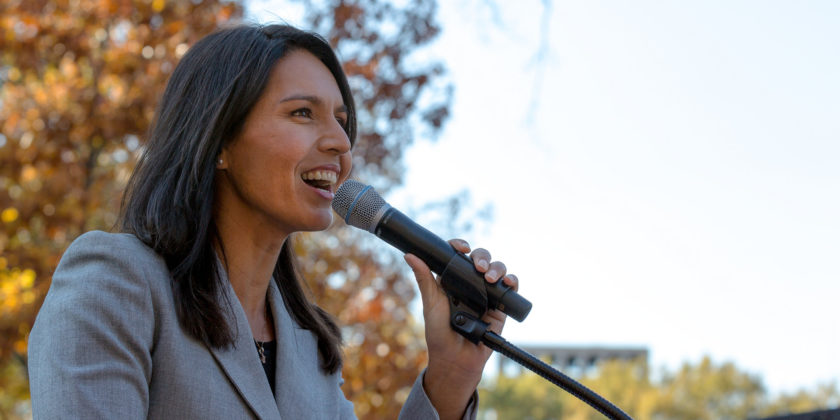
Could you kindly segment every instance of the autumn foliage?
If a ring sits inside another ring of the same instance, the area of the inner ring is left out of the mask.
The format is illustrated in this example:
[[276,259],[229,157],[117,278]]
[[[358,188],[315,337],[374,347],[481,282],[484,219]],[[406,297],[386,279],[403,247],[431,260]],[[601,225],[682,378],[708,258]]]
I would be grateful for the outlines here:
[[116,221],[121,191],[140,148],[158,97],[170,72],[190,44],[222,23],[242,15],[239,4],[214,1],[192,2],[136,1],[71,1],[13,0],[0,3],[0,180],[0,330],[0,365],[14,373],[0,376],[0,386],[16,392],[6,393],[0,403],[0,410],[9,411],[17,399],[26,397],[24,370],[27,335],[61,254],[73,239],[88,229],[109,229]]
[[[0,4],[0,371],[0,417],[14,416],[28,396],[25,376],[26,338],[50,282],[51,274],[69,243],[83,232],[93,229],[111,230],[116,222],[122,190],[145,141],[146,132],[169,74],[190,45],[209,32],[244,15],[242,4],[221,0],[6,0]],[[414,1],[401,8],[377,0],[360,4],[337,0],[317,2],[303,1],[311,28],[328,37],[345,64],[358,104],[360,131],[354,155],[355,177],[376,185],[383,192],[402,181],[401,156],[417,130],[426,127],[425,135],[432,137],[448,115],[450,91],[438,81],[444,69],[437,63],[407,63],[411,52],[433,39],[438,30],[434,22],[435,1]],[[338,225],[325,233],[300,235],[295,243],[314,298],[342,322],[346,341],[345,392],[355,403],[359,418],[394,418],[425,360],[422,331],[408,310],[416,289],[398,256],[359,238],[359,233]]]

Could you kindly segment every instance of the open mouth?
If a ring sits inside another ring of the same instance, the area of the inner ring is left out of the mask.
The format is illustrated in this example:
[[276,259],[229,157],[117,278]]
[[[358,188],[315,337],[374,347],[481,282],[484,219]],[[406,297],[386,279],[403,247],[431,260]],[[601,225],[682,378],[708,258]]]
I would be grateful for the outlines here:
[[326,170],[314,170],[302,174],[301,177],[305,183],[313,187],[331,192],[337,181],[337,175],[335,172]]

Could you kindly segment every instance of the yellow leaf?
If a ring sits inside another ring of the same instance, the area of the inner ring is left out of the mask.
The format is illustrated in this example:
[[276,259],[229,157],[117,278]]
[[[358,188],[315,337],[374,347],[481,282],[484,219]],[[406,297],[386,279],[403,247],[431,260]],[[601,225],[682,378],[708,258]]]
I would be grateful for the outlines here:
[[37,170],[34,166],[30,165],[25,165],[21,171],[21,182],[24,183],[30,182],[36,178],[38,174]]
[[62,58],[60,64],[60,73],[68,79],[72,79],[78,77],[78,67],[68,54],[65,54]]
[[5,298],[3,303],[2,308],[9,312],[11,312],[17,309],[19,305],[18,297],[14,294],[9,293]]
[[6,303],[11,306],[15,306],[10,304],[9,303],[10,299],[17,293],[19,289],[15,283],[12,279],[5,279],[0,285],[0,292],[6,296]]
[[15,82],[19,80],[21,76],[21,73],[19,69],[15,67],[12,67],[8,72],[7,76],[8,78],[11,82]]
[[9,223],[13,222],[18,218],[19,214],[18,209],[11,207],[4,210],[0,215],[0,219],[5,223]]
[[156,12],[161,12],[165,6],[165,0],[153,0],[152,5],[152,9]]
[[14,348],[17,353],[20,354],[25,354],[27,349],[27,345],[26,341],[22,340],[17,340],[14,344]]
[[22,273],[19,278],[20,284],[24,289],[29,289],[33,286],[36,275],[35,271],[31,269],[25,269]]
[[21,294],[21,300],[22,300],[24,304],[30,304],[35,301],[35,296],[36,296],[34,292],[30,290],[31,291],[26,291]]

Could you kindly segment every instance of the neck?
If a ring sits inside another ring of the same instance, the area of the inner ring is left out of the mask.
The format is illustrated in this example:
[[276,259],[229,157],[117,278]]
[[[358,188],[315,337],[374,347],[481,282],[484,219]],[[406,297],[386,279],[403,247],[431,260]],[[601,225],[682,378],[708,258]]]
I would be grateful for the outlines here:
[[252,234],[241,225],[234,223],[227,223],[223,220],[217,218],[217,226],[224,251],[223,254],[217,243],[217,251],[223,264],[232,287],[248,319],[254,338],[260,341],[270,341],[275,337],[271,319],[267,314],[267,295],[274,268],[287,235],[273,236],[264,234]]

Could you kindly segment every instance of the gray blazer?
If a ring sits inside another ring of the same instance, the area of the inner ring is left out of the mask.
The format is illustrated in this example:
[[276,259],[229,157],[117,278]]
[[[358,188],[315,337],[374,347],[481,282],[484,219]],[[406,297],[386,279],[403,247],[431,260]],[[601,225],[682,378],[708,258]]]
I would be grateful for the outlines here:
[[[66,251],[53,277],[53,281],[30,335],[29,344],[29,372],[34,418],[183,419],[339,419],[355,418],[352,404],[343,396],[340,373],[327,375],[320,368],[315,335],[297,325],[287,312],[278,288],[272,281],[268,297],[274,319],[277,344],[275,392],[273,396],[258,357],[245,313],[228,285],[232,306],[228,315],[238,334],[234,346],[227,349],[213,349],[194,339],[181,328],[176,315],[169,271],[162,258],[132,235],[91,232],[80,236]],[[438,419],[437,414],[423,390],[421,373],[399,415],[403,419]],[[474,418],[477,402],[474,398],[464,418]]]

